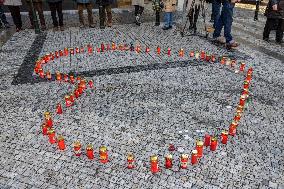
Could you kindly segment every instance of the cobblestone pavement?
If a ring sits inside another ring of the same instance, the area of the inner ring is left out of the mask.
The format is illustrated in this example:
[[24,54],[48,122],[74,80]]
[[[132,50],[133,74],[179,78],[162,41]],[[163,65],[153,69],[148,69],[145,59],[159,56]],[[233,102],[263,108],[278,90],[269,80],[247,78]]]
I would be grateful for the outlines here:
[[[262,16],[259,22],[252,22],[249,16],[251,12],[237,10],[234,26],[234,35],[238,41],[245,41],[237,51],[229,52],[222,48],[213,45],[205,39],[195,36],[181,38],[176,28],[170,31],[162,31],[160,27],[154,27],[152,22],[146,22],[139,28],[128,22],[122,25],[115,24],[113,28],[104,30],[72,27],[71,23],[64,32],[56,32],[48,31],[36,36],[30,29],[16,34],[1,47],[0,96],[0,122],[2,127],[0,142],[0,188],[280,188],[284,188],[284,168],[283,109],[284,105],[283,86],[283,47],[273,43],[269,44],[260,40],[264,20]],[[81,54],[71,57],[62,57],[44,67],[53,74],[57,71],[65,73],[74,73],[95,81],[96,91],[86,91],[73,107],[68,109],[63,106],[63,115],[54,115],[56,132],[65,136],[67,149],[61,153],[55,145],[49,144],[46,136],[42,136],[41,131],[43,112],[48,111],[54,112],[57,102],[64,104],[63,99],[66,94],[70,94],[73,89],[69,84],[43,80],[33,74],[34,62],[37,58],[50,52],[68,47],[77,47],[88,44],[98,47],[102,42],[107,43],[112,41],[117,44],[128,43],[141,44],[143,49],[148,45],[151,49],[150,54],[118,51],[99,53],[95,52],[93,55]],[[252,66],[254,70],[251,89],[252,101],[246,109],[238,128],[237,137],[230,138],[227,145],[219,145],[216,152],[211,152],[208,148],[204,149],[204,155],[197,166],[190,166],[185,170],[179,170],[178,164],[180,153],[190,153],[197,138],[205,133],[213,134],[229,127],[239,99],[244,78],[243,74],[236,74],[229,66],[196,61],[188,57],[189,50],[201,50],[218,55],[226,55],[247,63],[246,68]],[[75,140],[80,140],[85,150],[87,143],[93,143],[95,150],[95,160],[88,160],[86,156],[75,157],[71,147]],[[164,156],[168,153],[168,146],[171,142],[178,148],[174,153],[174,166],[172,170],[164,169]],[[158,174],[152,175],[149,168],[149,157],[154,154],[159,155],[161,170]],[[98,147],[105,144],[109,149],[110,162],[106,164],[98,163]],[[126,169],[126,154],[132,151],[136,159],[136,168],[132,170]],[[176,53],[182,46],[187,54],[183,57],[178,57]],[[158,44],[162,49],[162,55],[158,56],[154,52]],[[167,47],[172,48],[172,57],[165,56]]]

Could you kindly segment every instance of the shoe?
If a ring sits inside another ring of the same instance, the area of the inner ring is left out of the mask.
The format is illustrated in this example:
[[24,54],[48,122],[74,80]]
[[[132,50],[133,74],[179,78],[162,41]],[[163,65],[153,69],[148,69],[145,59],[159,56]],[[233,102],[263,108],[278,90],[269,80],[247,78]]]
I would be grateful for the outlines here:
[[282,40],[276,40],[277,45],[278,44],[280,44],[284,43],[284,41]]
[[7,29],[11,28],[10,24],[8,23],[6,23],[5,26],[6,30]]
[[107,27],[112,27],[112,22],[107,22]]
[[213,41],[213,42],[221,44],[225,44],[226,43],[224,37],[216,37],[218,38],[214,38]]
[[55,32],[58,31],[58,27],[56,26],[54,27],[53,28],[54,33]]
[[137,15],[135,18],[135,21],[136,25],[140,26],[141,25],[140,16],[141,15]]
[[85,27],[84,24],[80,24],[80,26],[79,26],[81,29]]
[[16,28],[16,32],[20,32],[22,29],[23,28]]
[[100,29],[105,29],[105,25],[101,25],[103,26],[100,26]]
[[258,21],[258,17],[254,17],[254,21]]
[[41,28],[42,31],[45,31],[47,28],[44,24]]
[[269,38],[263,38],[264,41],[269,42]]
[[161,29],[166,30],[172,29],[169,27],[171,26],[165,26]]
[[27,29],[35,29],[33,25],[32,25]]
[[226,44],[227,49],[232,49],[238,47],[239,45],[237,42],[233,41],[231,42]]
[[95,28],[95,24],[90,24],[89,27],[91,28]]
[[64,31],[64,26],[60,26],[60,31]]
[[155,23],[155,26],[159,26],[161,24],[159,23]]

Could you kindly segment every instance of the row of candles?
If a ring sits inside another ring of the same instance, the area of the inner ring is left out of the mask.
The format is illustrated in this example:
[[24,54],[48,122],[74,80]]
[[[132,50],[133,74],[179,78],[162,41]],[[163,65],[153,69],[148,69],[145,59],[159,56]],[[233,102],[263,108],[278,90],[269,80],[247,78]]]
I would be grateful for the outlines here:
[[[249,95],[249,88],[252,76],[252,68],[249,68],[247,72],[243,87],[243,89],[239,104],[234,119],[229,127],[229,131],[225,130],[221,131],[220,139],[222,144],[227,144],[228,140],[228,135],[232,136],[236,136],[236,129],[239,124],[246,100]],[[80,77],[75,77],[71,75],[56,72],[55,77],[57,81],[62,81],[67,82],[76,86],[73,94],[67,95],[65,97],[65,104],[67,108],[74,104],[75,99],[79,98],[87,88],[87,84],[89,89],[95,89],[94,84],[92,80],[87,81]],[[56,51],[44,56],[35,63],[35,73],[39,75],[42,78],[52,79],[50,72],[48,70],[45,74],[41,66],[61,56],[67,56],[85,52],[84,47],[78,48],[78,46],[75,50],[66,48],[62,51]],[[53,127],[53,121],[50,112],[44,112],[44,122],[42,125],[42,129],[43,135],[47,135],[51,144],[57,144],[59,150],[64,150],[66,149],[64,137],[60,135],[56,137],[55,129]],[[204,140],[197,140],[195,149],[191,153],[191,164],[193,165],[197,164],[199,160],[203,155],[203,148],[209,146],[211,151],[215,151],[217,149],[218,141],[218,136],[211,136],[205,133]],[[126,45],[119,45],[117,49],[113,42],[110,49],[110,45],[107,45],[106,49],[103,43],[100,48],[97,48],[98,52],[103,52],[106,50],[125,50],[136,51],[137,53],[141,52],[141,46],[137,45],[135,49],[132,44],[128,50]],[[189,56],[198,59],[215,62],[216,60],[215,56],[206,54],[204,51],[198,52],[191,51]],[[154,155],[150,157],[150,165],[152,174],[160,171],[158,156]],[[106,146],[101,146],[99,149],[99,159],[101,163],[108,163],[108,151]],[[187,169],[189,162],[189,154],[182,154],[180,157],[180,169]],[[165,156],[165,168],[170,170],[173,166],[173,157],[171,153]],[[127,156],[127,168],[132,169],[135,167],[135,159],[133,154],[129,153]],[[80,142],[76,141],[73,146],[75,156],[82,156],[82,146]],[[86,148],[86,156],[90,159],[94,159],[94,149],[92,144],[88,144]],[[229,65],[233,68],[236,66],[236,61],[222,57],[219,63]],[[56,107],[56,114],[63,114],[62,106],[59,102]],[[240,72],[244,72],[245,68],[245,63],[242,62],[239,69]],[[87,45],[87,53],[92,53],[93,49],[91,45]],[[184,50],[180,48],[179,56],[184,56]],[[157,47],[157,54],[160,55],[161,51],[161,47]],[[146,53],[150,53],[150,48],[146,47]],[[169,57],[171,54],[170,47],[167,52]],[[173,151],[173,145],[170,145],[169,151]]]

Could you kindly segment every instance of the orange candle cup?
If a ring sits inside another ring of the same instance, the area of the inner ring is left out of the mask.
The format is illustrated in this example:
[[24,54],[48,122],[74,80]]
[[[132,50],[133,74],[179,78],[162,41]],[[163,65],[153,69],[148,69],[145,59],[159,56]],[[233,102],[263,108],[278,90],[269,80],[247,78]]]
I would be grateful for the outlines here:
[[209,145],[210,147],[211,136],[209,134],[205,134],[204,141],[204,146],[208,147]]
[[160,55],[161,51],[161,49],[158,45],[157,50],[157,54]]
[[74,152],[76,157],[77,156],[81,156],[81,152],[82,154],[81,149],[81,143],[78,141],[76,141],[73,146]]
[[179,52],[179,56],[182,57],[184,56],[184,50],[181,48]]
[[188,165],[188,161],[189,157],[188,159],[188,154],[182,154],[180,160],[181,165],[180,166],[181,169],[187,169]]
[[158,157],[157,155],[154,155],[150,157],[151,168],[151,172],[154,174],[159,172]]
[[51,128],[50,128],[47,133],[49,138],[49,142],[52,144],[56,143],[55,134],[55,130]]
[[198,153],[197,152],[198,158],[201,158],[203,154],[203,141],[199,140],[196,142],[196,149]]
[[57,138],[58,144],[59,151],[60,150],[65,150],[66,146],[65,145],[64,137],[61,135]]
[[238,71],[243,72],[245,68],[245,64],[246,65],[243,61],[240,66],[240,70]]
[[223,144],[227,144],[228,138],[228,132],[224,130],[221,132],[221,143]]
[[191,154],[191,164],[194,165],[198,163],[198,157],[197,152],[198,154],[197,150],[193,150]]
[[191,51],[190,53],[190,57],[194,57],[194,51]]
[[69,80],[71,84],[74,84],[75,82],[74,76],[72,75],[70,75],[70,79]]
[[133,169],[135,167],[134,164],[134,155],[130,153],[127,155],[127,168],[129,169]]
[[94,151],[93,146],[94,145],[91,144],[87,145],[86,150],[86,154],[89,160],[90,159],[94,159]]
[[171,154],[167,154],[169,155],[166,155],[165,160],[165,168],[167,169],[171,169],[173,165],[172,161],[173,161],[172,155]]
[[108,154],[107,147],[103,146],[102,145],[99,149],[100,158],[100,162],[105,164],[106,163],[108,162]]
[[212,137],[211,140],[210,149],[211,151],[215,151],[217,148],[218,141],[217,137]]
[[56,72],[56,79],[57,81],[61,81],[62,77],[61,79],[61,73],[60,72]]
[[52,78],[50,71],[47,71],[46,74],[46,78],[49,80],[53,79]]
[[42,126],[42,131],[43,135],[47,135],[48,130],[48,126],[44,123],[40,126]]

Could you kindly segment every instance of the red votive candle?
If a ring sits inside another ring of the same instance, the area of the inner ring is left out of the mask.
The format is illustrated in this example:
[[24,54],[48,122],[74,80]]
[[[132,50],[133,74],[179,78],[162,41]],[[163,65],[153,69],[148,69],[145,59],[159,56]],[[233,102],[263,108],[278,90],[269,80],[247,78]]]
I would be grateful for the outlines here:
[[171,54],[171,48],[168,48],[167,53],[168,56],[172,55]]
[[180,160],[180,164],[181,162],[180,167],[182,169],[187,169],[188,165],[188,154],[182,154]]
[[157,155],[154,155],[150,157],[151,168],[151,172],[154,174],[159,172],[158,157]]
[[65,148],[65,142],[63,136],[60,135],[57,139],[58,142],[58,146],[59,150],[65,150],[66,146]]
[[236,135],[236,129],[238,125],[238,122],[234,121],[230,124],[229,131],[229,135],[234,136]]
[[161,49],[159,45],[157,48],[157,54],[160,55],[161,51]]
[[68,95],[66,95],[65,98],[66,107],[68,107],[72,106],[72,101],[70,100],[70,96]]
[[50,112],[46,112],[44,113],[45,121],[45,122],[48,127],[52,127],[53,125],[53,123]]
[[239,122],[241,118],[241,113],[239,112],[235,115],[234,120],[235,122]]
[[76,54],[80,53],[80,51],[79,47],[76,47],[75,50]]
[[194,51],[190,51],[190,57],[194,57]]
[[73,53],[75,53],[73,48],[70,48],[70,54],[73,55],[75,54]]
[[93,80],[90,80],[88,83],[90,88],[94,88]]
[[80,94],[77,88],[74,92],[75,98],[79,98],[80,96]]
[[59,50],[59,54],[61,58],[63,55],[63,51],[61,50]]
[[47,133],[49,138],[49,142],[52,144],[54,144],[56,142],[55,135],[55,130],[51,128],[50,128]]
[[245,63],[243,61],[240,66],[240,70],[238,71],[243,72],[245,68]]
[[228,132],[224,130],[221,132],[221,143],[223,144],[227,144],[228,138]]
[[218,141],[217,137],[212,137],[211,140],[210,149],[211,151],[215,151],[217,149],[217,145]]
[[205,58],[205,51],[201,51],[200,58],[202,60],[206,59]]
[[94,151],[93,146],[94,145],[91,144],[87,145],[86,150],[86,154],[89,160],[90,159],[94,159]]
[[240,101],[239,104],[240,106],[244,106],[245,105],[246,97],[247,96],[241,95]]
[[209,134],[205,134],[204,141],[204,146],[208,147],[209,145],[210,147],[211,136]]
[[197,152],[198,154],[197,150],[193,150],[191,154],[191,164],[194,165],[198,163],[198,157]]
[[70,75],[70,83],[73,84],[75,83],[75,80],[73,75]]
[[129,169],[133,169],[134,167],[134,155],[130,153],[127,155],[127,168]]
[[245,80],[243,86],[244,89],[248,89],[249,87],[249,81],[247,80]]
[[165,168],[167,169],[171,169],[173,165],[172,160],[172,156],[173,155],[170,154],[166,155],[165,160]]
[[77,140],[74,144],[73,148],[74,150],[75,156],[80,156],[82,152],[81,151],[81,143],[78,141]]
[[42,131],[43,135],[47,135],[48,128],[46,124],[44,122],[42,125]]
[[62,107],[60,103],[58,103],[56,107],[56,113],[58,114],[62,114],[63,110],[62,112]]
[[68,48],[65,48],[64,51],[64,55],[67,56],[68,56],[69,52],[68,53]]
[[198,158],[201,158],[203,154],[203,141],[199,140],[197,140],[196,145],[196,149],[198,153],[197,152]]

